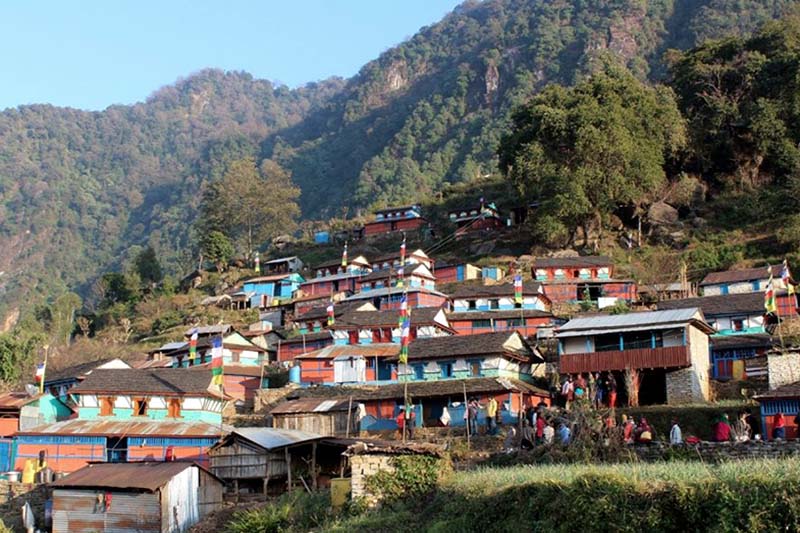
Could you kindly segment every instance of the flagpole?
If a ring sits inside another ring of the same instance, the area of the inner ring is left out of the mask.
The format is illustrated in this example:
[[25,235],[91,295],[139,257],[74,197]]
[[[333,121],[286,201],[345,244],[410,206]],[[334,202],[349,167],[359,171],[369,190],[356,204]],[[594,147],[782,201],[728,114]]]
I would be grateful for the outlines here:
[[39,393],[42,394],[44,393],[44,387],[46,376],[48,359],[49,349],[49,345],[44,345],[44,349],[45,353],[43,371],[39,386]]

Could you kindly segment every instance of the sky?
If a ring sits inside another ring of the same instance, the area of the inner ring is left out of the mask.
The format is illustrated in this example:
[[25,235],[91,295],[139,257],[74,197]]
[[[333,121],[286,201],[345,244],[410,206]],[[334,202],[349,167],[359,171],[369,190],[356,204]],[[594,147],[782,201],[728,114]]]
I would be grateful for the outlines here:
[[7,0],[0,2],[0,109],[36,102],[98,111],[112,104],[129,104],[143,100],[157,89],[206,67],[246,71],[255,76],[295,86],[333,76],[349,77],[382,52],[415,34],[421,27],[435,23],[461,2],[457,0],[236,0],[219,1],[189,0]]

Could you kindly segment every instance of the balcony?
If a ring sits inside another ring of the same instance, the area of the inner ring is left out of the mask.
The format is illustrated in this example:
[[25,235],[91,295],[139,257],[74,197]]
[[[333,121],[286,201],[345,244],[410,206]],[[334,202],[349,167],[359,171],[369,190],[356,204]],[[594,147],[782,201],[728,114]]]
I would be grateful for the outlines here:
[[686,367],[691,365],[689,353],[689,346],[674,346],[670,347],[635,349],[620,351],[608,351],[585,353],[564,354],[560,355],[560,372],[565,373],[594,372],[600,371],[621,370],[628,368],[644,369],[649,368],[667,368]]

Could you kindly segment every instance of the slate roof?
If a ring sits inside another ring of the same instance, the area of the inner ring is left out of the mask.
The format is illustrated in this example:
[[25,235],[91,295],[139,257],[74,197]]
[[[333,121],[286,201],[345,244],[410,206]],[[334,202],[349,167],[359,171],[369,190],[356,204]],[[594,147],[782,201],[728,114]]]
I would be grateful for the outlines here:
[[523,348],[519,350],[508,349],[502,345],[518,333],[505,331],[488,333],[477,335],[459,335],[443,337],[419,338],[412,341],[409,345],[408,360],[415,360],[437,358],[453,358],[467,356],[504,355],[525,361],[534,360],[541,360],[523,339]]
[[407,385],[409,395],[414,399],[448,396],[457,396],[462,399],[465,388],[467,395],[505,391],[521,392],[548,397],[548,392],[536,386],[515,378],[503,378],[483,377],[483,378],[449,379],[430,381],[411,381],[407,383],[398,383],[370,386],[347,387],[343,386],[327,386],[299,389],[288,396],[289,399],[300,398],[328,398],[349,399],[352,395],[353,401],[362,401],[396,399],[404,398],[404,389]]
[[[311,270],[316,270],[334,268],[341,266],[341,254],[337,259],[333,259],[319,263],[313,266]],[[366,260],[366,254],[364,253],[353,250],[348,250],[348,265],[353,264],[355,259],[359,257],[364,257]],[[358,260],[357,264],[367,266],[371,266],[368,260],[365,264]]]
[[713,349],[759,348],[760,347],[771,347],[773,343],[772,337],[768,334],[741,334],[723,335],[711,336],[710,342]]
[[104,358],[71,366],[67,368],[59,370],[54,370],[46,369],[45,382],[50,383],[65,380],[78,379],[95,370],[100,366],[114,360],[114,358]]
[[[342,315],[330,329],[349,329],[355,327],[397,327],[399,319],[399,310],[379,310],[377,311],[355,311]],[[441,311],[441,307],[420,307],[411,310],[411,321],[412,325],[430,325],[435,323],[434,320],[437,314]]]
[[113,489],[118,490],[131,489],[137,491],[154,492],[169,483],[171,479],[188,468],[196,467],[201,468],[196,463],[175,461],[177,462],[141,462],[119,463],[102,463],[90,464],[51,484],[52,488],[61,489],[67,488],[76,489]]
[[104,393],[115,393],[119,394],[136,393],[170,396],[219,396],[215,393],[208,390],[211,382],[211,371],[190,371],[178,368],[165,368],[163,369],[101,369],[95,370],[69,392],[79,394]]
[[754,396],[754,399],[761,400],[795,398],[800,398],[800,382],[796,382],[794,383],[788,384],[767,392]]
[[[296,317],[291,321],[295,322],[304,322],[317,320],[327,318],[327,303],[323,306],[317,306]],[[349,312],[354,312],[357,307],[364,305],[363,302],[334,302],[334,316],[337,317]]]
[[[399,277],[397,269],[394,267],[387,269],[377,270],[364,275],[360,278],[360,281],[365,282],[389,278],[396,279]],[[435,280],[435,276],[429,273],[425,265],[417,264],[411,264],[404,267],[404,273],[405,277],[413,276],[422,277],[428,279]]]
[[760,315],[764,314],[764,297],[762,292],[708,296],[662,301],[657,304],[658,310],[664,310],[690,308],[700,308],[706,317],[748,314],[746,315]]
[[332,335],[330,331],[321,331],[319,332],[315,332],[304,334],[300,334],[296,336],[287,338],[281,341],[281,344],[298,343],[306,342],[312,342],[322,340],[332,340]]
[[533,268],[586,268],[612,266],[614,261],[606,256],[574,256],[572,257],[546,257],[536,258],[533,264]]
[[218,334],[227,334],[233,329],[231,325],[227,324],[223,324],[219,325],[210,325],[206,326],[192,327],[188,329],[184,332],[184,337],[189,338],[193,333],[194,329],[197,329],[198,336],[204,336]]
[[461,312],[450,312],[447,316],[450,321],[480,320],[503,319],[526,318],[538,318],[553,317],[552,313],[544,311],[532,309],[514,309],[510,310],[471,311]]
[[[449,294],[452,299],[478,298],[489,297],[510,297],[514,295],[514,290],[513,283],[500,284],[494,285],[485,285],[480,282],[473,282],[471,283],[463,283],[451,286]],[[544,297],[540,292],[541,284],[533,281],[523,282],[523,295],[536,295]]]
[[447,295],[438,291],[424,288],[425,287],[383,287],[385,288],[375,289],[360,292],[348,297],[345,301],[370,300],[377,297],[398,294],[405,292],[412,293],[417,292],[439,296],[447,298]]
[[396,207],[389,207],[372,211],[376,214],[381,213],[385,213],[399,211],[420,210],[420,206],[415,204],[407,205]]
[[[769,277],[767,267],[759,267],[755,268],[717,272],[710,273],[700,282],[700,286],[716,284],[742,282],[765,279]],[[772,271],[779,277],[779,272]]]

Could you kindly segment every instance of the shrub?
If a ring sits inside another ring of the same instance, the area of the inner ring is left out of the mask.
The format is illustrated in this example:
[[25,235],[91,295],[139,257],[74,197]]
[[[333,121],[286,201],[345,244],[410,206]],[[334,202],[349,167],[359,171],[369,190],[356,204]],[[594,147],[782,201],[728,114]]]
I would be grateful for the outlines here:
[[393,461],[395,472],[382,471],[366,479],[369,491],[389,502],[412,496],[419,496],[433,491],[439,482],[449,471],[448,467],[449,461],[434,457],[419,455],[396,456]]

